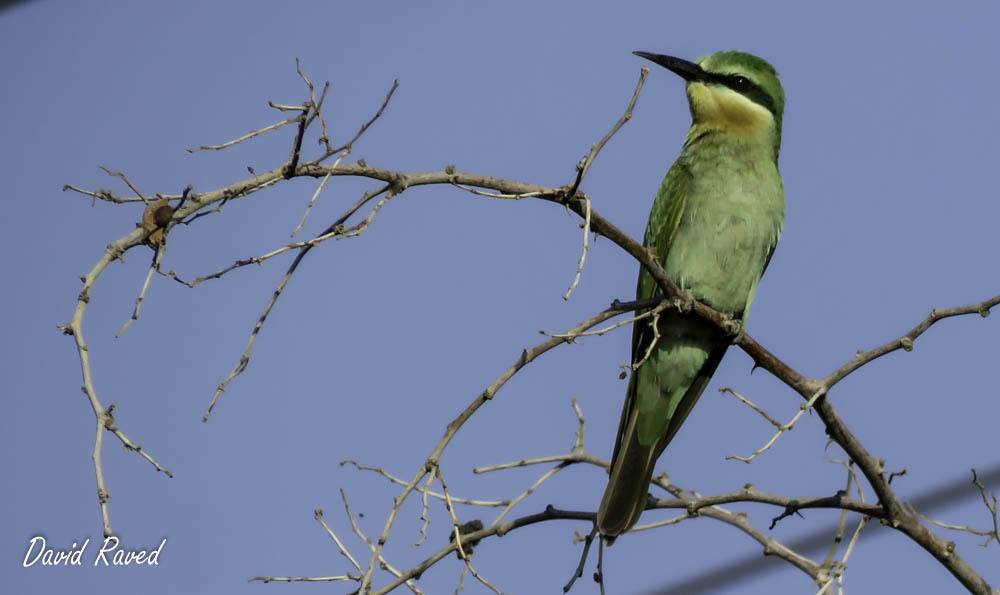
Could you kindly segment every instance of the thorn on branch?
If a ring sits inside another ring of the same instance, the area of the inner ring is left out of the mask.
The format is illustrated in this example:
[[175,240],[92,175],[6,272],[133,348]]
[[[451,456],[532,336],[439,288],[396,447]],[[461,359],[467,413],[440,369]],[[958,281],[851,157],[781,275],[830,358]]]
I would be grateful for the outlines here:
[[891,484],[894,478],[898,476],[904,476],[908,474],[908,469],[904,467],[903,470],[898,472],[894,471],[889,472],[889,475],[887,481],[888,484]]

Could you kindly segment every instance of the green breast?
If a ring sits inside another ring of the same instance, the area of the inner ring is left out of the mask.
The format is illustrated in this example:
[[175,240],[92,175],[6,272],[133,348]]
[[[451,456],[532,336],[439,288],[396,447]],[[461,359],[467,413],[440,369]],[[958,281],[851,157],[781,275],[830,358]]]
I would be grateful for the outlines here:
[[685,205],[665,262],[665,270],[682,288],[690,290],[696,298],[721,311],[742,315],[748,311],[766,262],[779,237],[784,217],[785,200],[782,181],[770,151],[760,150],[754,143],[735,141],[719,135],[707,135],[686,145],[679,160],[687,165],[690,176],[686,189]]

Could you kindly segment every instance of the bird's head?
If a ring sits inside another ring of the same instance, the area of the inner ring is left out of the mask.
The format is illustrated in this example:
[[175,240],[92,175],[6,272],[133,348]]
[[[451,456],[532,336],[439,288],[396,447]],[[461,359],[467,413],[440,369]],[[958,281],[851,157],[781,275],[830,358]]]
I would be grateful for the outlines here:
[[687,92],[694,125],[741,136],[773,137],[776,155],[780,144],[782,116],[785,100],[784,90],[772,65],[759,57],[739,51],[721,51],[703,57],[694,62],[658,54],[638,51],[634,54],[667,68],[687,81]]

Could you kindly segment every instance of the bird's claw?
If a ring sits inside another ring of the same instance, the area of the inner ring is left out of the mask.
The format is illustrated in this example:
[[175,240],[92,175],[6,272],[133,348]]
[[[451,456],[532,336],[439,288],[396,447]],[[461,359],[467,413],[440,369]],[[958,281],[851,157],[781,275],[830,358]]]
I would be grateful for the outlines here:
[[736,344],[740,342],[745,334],[745,327],[742,320],[735,318],[731,315],[726,315],[726,318],[723,323],[724,331],[731,344]]
[[678,311],[683,313],[692,311],[696,300],[692,292],[687,289],[681,289],[680,294],[672,299],[672,304]]

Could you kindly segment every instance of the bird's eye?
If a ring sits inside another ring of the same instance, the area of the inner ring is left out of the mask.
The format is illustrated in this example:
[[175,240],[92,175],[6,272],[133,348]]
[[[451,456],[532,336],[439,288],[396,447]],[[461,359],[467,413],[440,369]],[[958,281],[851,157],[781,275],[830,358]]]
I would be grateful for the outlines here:
[[748,78],[743,76],[737,75],[732,78],[734,86],[738,89],[746,89],[750,87],[751,83]]

